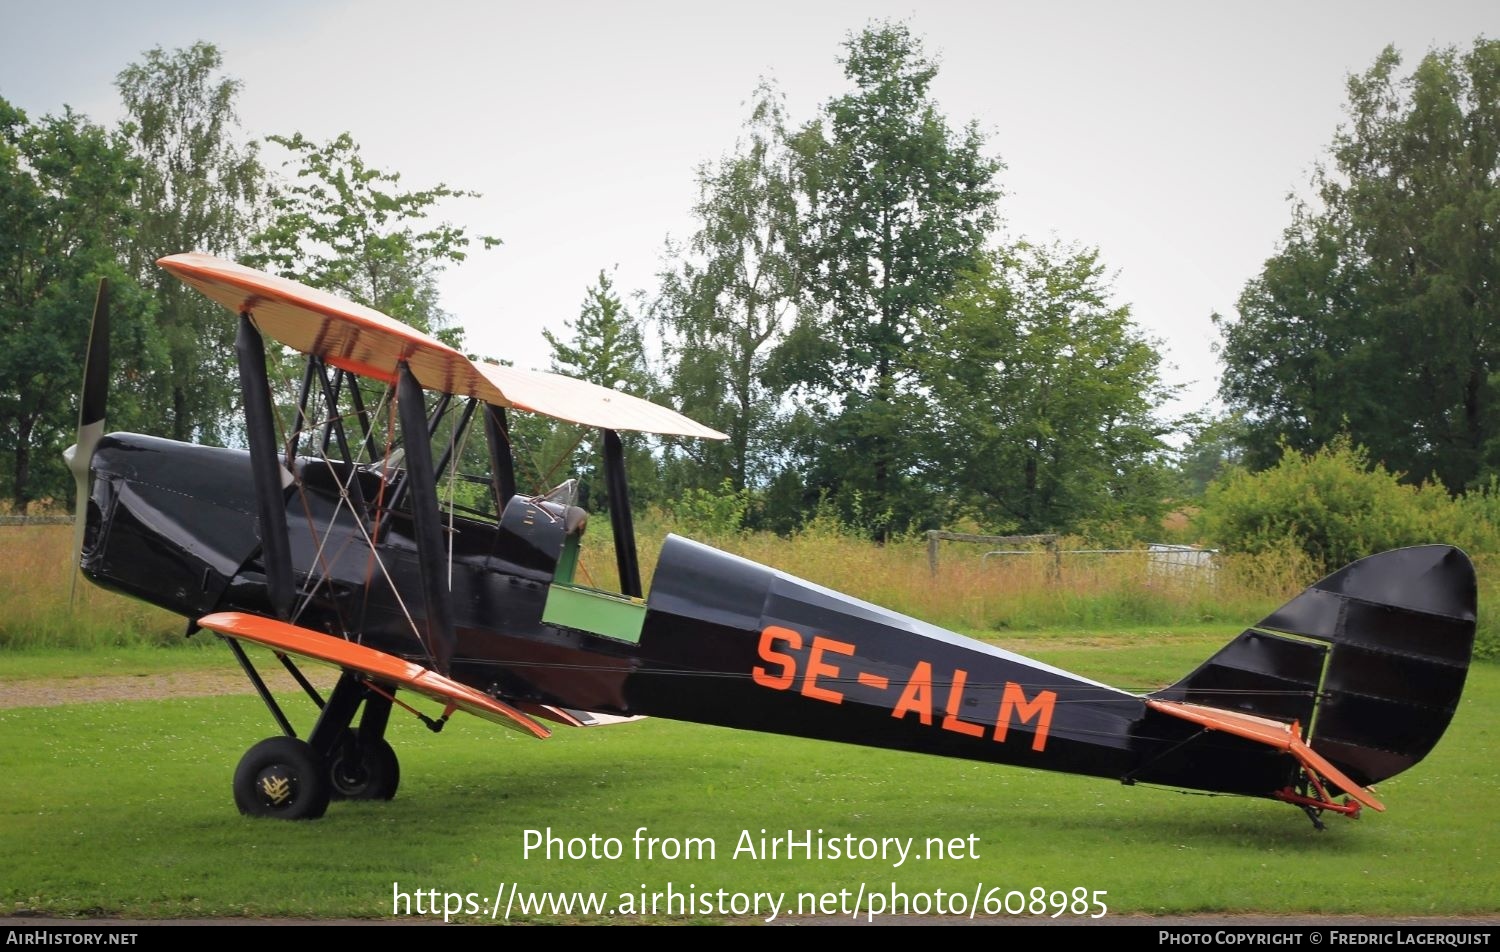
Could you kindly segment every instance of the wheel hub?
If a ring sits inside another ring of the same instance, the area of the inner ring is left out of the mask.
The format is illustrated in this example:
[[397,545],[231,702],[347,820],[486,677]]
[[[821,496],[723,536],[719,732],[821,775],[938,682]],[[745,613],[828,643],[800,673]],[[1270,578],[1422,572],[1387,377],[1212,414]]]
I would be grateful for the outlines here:
[[272,809],[283,809],[295,802],[298,788],[296,774],[285,764],[273,764],[261,770],[256,777],[255,789],[266,806]]

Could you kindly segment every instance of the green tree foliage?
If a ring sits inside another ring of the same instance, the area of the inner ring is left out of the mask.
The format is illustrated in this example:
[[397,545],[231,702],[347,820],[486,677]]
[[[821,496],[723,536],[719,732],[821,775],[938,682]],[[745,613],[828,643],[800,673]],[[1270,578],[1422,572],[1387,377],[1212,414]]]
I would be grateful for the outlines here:
[[751,491],[747,488],[735,488],[727,477],[715,490],[693,487],[686,489],[671,503],[671,511],[679,531],[689,534],[697,540],[713,542],[732,538],[743,530],[751,501]]
[[137,196],[140,220],[126,258],[130,272],[155,293],[157,322],[167,348],[167,363],[157,385],[161,411],[168,415],[170,434],[175,439],[218,440],[237,396],[233,349],[234,321],[225,319],[222,308],[155,267],[158,257],[188,250],[233,257],[251,230],[263,176],[255,144],[237,142],[235,102],[241,83],[220,75],[222,56],[214,45],[200,42],[187,49],[166,51],[158,46],[119,74],[116,82],[129,118],[123,129],[145,169]]
[[587,288],[578,319],[565,322],[568,338],[545,329],[542,334],[552,348],[552,371],[643,397],[651,396],[653,379],[647,367],[643,338],[638,319],[629,312],[606,271],[600,270],[596,284]]
[[[446,266],[464,261],[475,239],[486,250],[500,244],[499,239],[483,235],[473,239],[459,226],[430,220],[439,204],[450,199],[478,197],[477,193],[457,190],[443,184],[411,192],[401,188],[401,174],[371,167],[348,132],[320,144],[298,134],[268,138],[290,154],[283,166],[294,170],[291,179],[278,181],[270,191],[269,214],[264,227],[254,237],[245,262],[366,305],[461,349],[463,332],[440,307],[436,280]],[[488,462],[478,416],[464,435],[449,473],[487,474]],[[440,490],[473,509],[485,509],[483,484],[449,482]],[[298,354],[274,370],[285,402],[291,404],[302,358]],[[440,445],[451,439],[460,410],[452,407],[434,439]],[[379,386],[362,381],[369,406],[382,403]]]
[[[627,309],[607,271],[601,270],[596,283],[588,288],[577,319],[566,322],[566,335],[544,330],[543,335],[553,349],[552,371],[650,400],[655,394],[639,320]],[[587,509],[606,509],[609,505],[602,470],[602,443],[596,434],[583,427],[536,418],[518,421],[513,427],[517,445],[540,447],[532,452],[532,470],[544,473],[549,481],[575,474],[579,479],[579,504]],[[656,497],[658,479],[656,461],[645,435],[621,432],[633,507],[641,507]]]
[[1336,436],[1327,446],[1306,454],[1288,446],[1276,466],[1254,474],[1238,466],[1209,486],[1199,521],[1209,541],[1229,552],[1262,553],[1290,545],[1303,550],[1319,568],[1330,570],[1372,553],[1400,546],[1434,542],[1445,538],[1453,523],[1454,505],[1442,487],[1431,484],[1416,486],[1401,482],[1400,475],[1371,460],[1368,452],[1345,436]]
[[780,402],[763,381],[767,362],[796,303],[799,273],[796,246],[799,192],[794,157],[787,144],[783,98],[773,86],[763,82],[756,90],[744,136],[734,153],[697,171],[699,198],[693,212],[699,226],[684,250],[671,248],[654,312],[667,334],[668,390],[684,413],[729,435],[726,441],[684,440],[673,443],[680,483],[684,488],[711,490],[728,480],[732,495],[749,486],[764,484],[780,454],[774,427]]
[[1282,445],[1308,452],[1346,431],[1376,459],[1416,480],[1434,476],[1452,491],[1475,485],[1500,468],[1500,282],[1500,40],[1480,40],[1465,54],[1451,48],[1428,53],[1409,75],[1399,75],[1401,58],[1387,48],[1368,71],[1348,80],[1348,123],[1334,138],[1329,164],[1315,173],[1316,201],[1299,203],[1280,249],[1242,294],[1236,319],[1218,318],[1224,338],[1222,394],[1228,404],[1244,412],[1250,464],[1261,468],[1274,462]]
[[1157,415],[1172,391],[1160,381],[1160,354],[1132,323],[1127,306],[1113,304],[1098,252],[1033,246],[1021,242],[981,261],[977,269],[964,275],[925,337],[928,347],[921,367],[933,441],[928,450],[928,484],[943,488],[960,510],[998,531],[1077,531],[1099,523],[1156,524],[1167,496],[1165,425]]
[[1241,465],[1244,457],[1245,425],[1241,415],[1231,413],[1214,416],[1195,414],[1181,421],[1181,429],[1188,435],[1188,441],[1177,454],[1176,469],[1181,494],[1190,499],[1201,499],[1210,484],[1232,466]]
[[899,521],[921,517],[932,495],[914,479],[918,461],[915,358],[925,347],[930,318],[964,271],[974,269],[996,218],[998,161],[984,156],[982,137],[974,124],[955,132],[938,109],[930,89],[938,70],[904,24],[877,24],[846,40],[843,64],[854,90],[827,103],[822,119],[805,127],[796,138],[807,189],[802,248],[807,290],[817,310],[778,349],[779,380],[804,395],[803,412],[812,418],[817,439],[804,445],[811,494],[827,490],[845,510],[858,492],[868,512],[892,512]]
[[135,224],[132,200],[142,172],[125,141],[70,110],[33,122],[0,97],[0,340],[0,449],[11,457],[0,484],[18,510],[35,498],[71,499],[72,479],[60,458],[61,451],[72,442],[77,422],[77,398],[95,296],[100,278],[113,281],[114,365],[131,368],[115,386],[110,408],[112,425],[136,420],[142,371],[151,365],[154,337],[142,319],[147,303],[116,261]]
[[473,239],[459,226],[429,220],[438,205],[448,199],[478,197],[478,193],[456,190],[444,184],[410,192],[401,188],[400,174],[369,167],[351,136],[346,132],[325,143],[314,143],[298,133],[268,139],[292,153],[285,165],[296,169],[291,180],[277,185],[271,197],[269,223],[254,236],[253,253],[247,260],[285,276],[355,300],[459,346],[462,333],[439,307],[435,281],[446,265],[463,262],[474,239],[488,250],[501,242],[490,235]]

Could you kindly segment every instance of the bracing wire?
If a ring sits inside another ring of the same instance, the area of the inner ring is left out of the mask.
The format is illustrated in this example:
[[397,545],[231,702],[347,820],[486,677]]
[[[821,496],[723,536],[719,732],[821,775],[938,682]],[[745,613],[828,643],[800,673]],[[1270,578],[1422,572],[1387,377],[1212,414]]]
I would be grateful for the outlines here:
[[[450,593],[453,586],[453,564],[454,542],[456,535],[455,521],[456,505],[456,486],[458,470],[473,428],[472,423],[464,427],[461,441],[456,430],[450,433],[449,446],[448,539],[447,581]],[[456,440],[459,446],[453,446]]]

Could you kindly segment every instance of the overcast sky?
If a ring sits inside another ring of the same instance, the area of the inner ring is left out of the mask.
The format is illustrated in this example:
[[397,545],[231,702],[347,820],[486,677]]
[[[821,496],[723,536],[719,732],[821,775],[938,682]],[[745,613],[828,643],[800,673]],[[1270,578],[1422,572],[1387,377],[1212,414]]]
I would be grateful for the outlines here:
[[652,291],[665,238],[690,235],[695,167],[732,149],[752,90],[763,75],[781,85],[794,123],[810,119],[822,103],[848,90],[838,60],[843,39],[878,17],[905,20],[941,67],[933,93],[954,127],[976,120],[1006,168],[1000,178],[1005,235],[1096,246],[1140,327],[1161,342],[1169,380],[1186,388],[1177,409],[1195,409],[1213,396],[1218,376],[1211,313],[1231,313],[1239,291],[1272,252],[1289,218],[1288,194],[1307,191],[1308,177],[1342,119],[1346,76],[1367,68],[1385,45],[1396,45],[1410,67],[1430,48],[1500,36],[1500,0],[1369,2],[882,2],[482,2],[463,0],[268,0],[242,5],[124,0],[0,0],[0,94],[36,117],[69,106],[104,124],[122,117],[113,77],[148,49],[211,41],[224,52],[225,71],[243,82],[239,116],[246,136],[300,133],[320,141],[349,131],[372,166],[399,173],[412,190],[442,183],[483,194],[445,208],[447,220],[505,241],[444,274],[441,305],[465,326],[473,350],[544,368],[550,358],[541,328],[564,329],[600,269],[614,269],[617,289]]

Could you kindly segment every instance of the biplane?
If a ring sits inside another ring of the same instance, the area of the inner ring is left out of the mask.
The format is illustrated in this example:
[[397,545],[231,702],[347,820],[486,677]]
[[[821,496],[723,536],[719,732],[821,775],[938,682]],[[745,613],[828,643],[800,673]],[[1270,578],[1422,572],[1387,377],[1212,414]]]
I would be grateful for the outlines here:
[[[247,816],[319,818],[335,799],[391,799],[400,768],[385,731],[394,710],[408,711],[436,732],[458,710],[542,740],[557,726],[588,727],[644,715],[1194,790],[1275,799],[1300,807],[1319,829],[1324,811],[1350,816],[1384,807],[1370,787],[1417,764],[1441,738],[1458,705],[1474,643],[1477,600],[1474,567],[1455,546],[1427,545],[1374,554],[1329,575],[1247,629],[1179,681],[1146,695],[1124,691],[847,596],[678,535],[664,540],[648,592],[642,582],[627,489],[623,431],[712,439],[724,436],[664,407],[572,378],[475,361],[384,314],[310,287],[202,254],[165,257],[159,265],[228,309],[236,331],[246,449],[217,448],[104,429],[109,375],[106,294],[96,306],[72,465],[78,481],[79,567],[93,583],[155,603],[222,637],[280,730],[247,750],[233,775],[234,803]],[[599,430],[619,591],[599,589],[579,569],[580,541],[589,522],[568,481],[533,496],[518,490],[509,430],[515,413],[543,414]],[[303,738],[243,646],[263,645],[300,685],[316,715]],[[280,429],[267,367],[267,342],[306,357],[292,421]],[[464,507],[450,491],[468,431],[482,431],[490,471],[478,481],[488,506]],[[326,697],[298,666],[312,660],[340,671]]]

